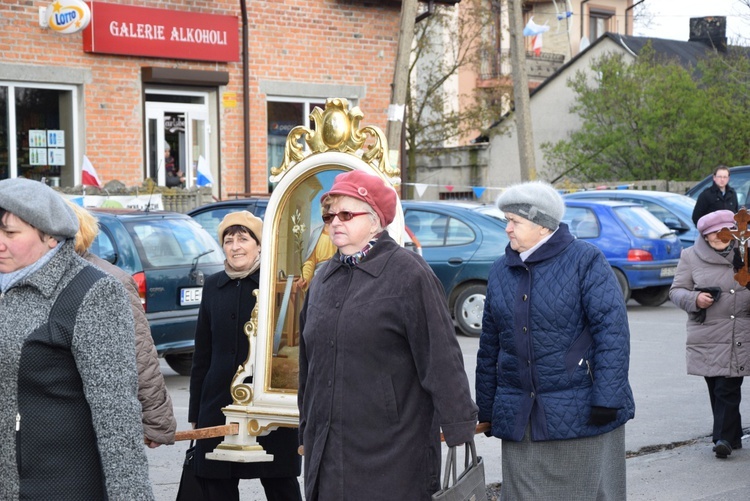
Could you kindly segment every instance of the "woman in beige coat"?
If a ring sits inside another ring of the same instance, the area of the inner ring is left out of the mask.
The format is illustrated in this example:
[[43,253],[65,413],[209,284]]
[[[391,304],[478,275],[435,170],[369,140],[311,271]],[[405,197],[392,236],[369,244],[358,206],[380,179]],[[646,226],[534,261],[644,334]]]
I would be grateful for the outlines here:
[[703,216],[698,222],[697,227],[703,238],[697,239],[694,246],[683,251],[670,292],[670,299],[688,313],[687,330],[687,373],[704,377],[708,387],[713,416],[713,450],[718,458],[727,458],[735,448],[741,448],[742,426],[740,411],[742,378],[750,372],[750,291],[734,280],[735,240],[727,243],[721,241],[717,234],[721,229],[735,227],[734,214],[727,210],[719,210]]

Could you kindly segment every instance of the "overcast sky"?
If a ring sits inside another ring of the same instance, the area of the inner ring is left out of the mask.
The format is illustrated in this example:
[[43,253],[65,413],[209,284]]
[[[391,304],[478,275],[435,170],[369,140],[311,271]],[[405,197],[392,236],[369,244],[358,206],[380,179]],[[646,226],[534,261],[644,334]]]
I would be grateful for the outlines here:
[[634,27],[634,36],[647,36],[685,41],[689,39],[689,21],[691,17],[720,16],[727,16],[727,36],[730,42],[738,43],[738,38],[750,39],[750,9],[739,0],[645,0],[644,4],[652,19],[650,26],[644,26],[636,20]]

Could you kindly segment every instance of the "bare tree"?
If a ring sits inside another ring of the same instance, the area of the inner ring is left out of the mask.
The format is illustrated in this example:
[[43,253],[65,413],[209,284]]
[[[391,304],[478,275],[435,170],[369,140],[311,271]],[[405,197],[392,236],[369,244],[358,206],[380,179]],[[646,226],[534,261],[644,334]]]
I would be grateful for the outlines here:
[[407,91],[405,124],[406,130],[407,161],[403,163],[405,182],[415,180],[417,151],[427,152],[458,144],[474,130],[478,133],[500,115],[503,91],[495,89],[475,89],[470,93],[460,93],[458,85],[459,72],[463,69],[477,70],[484,56],[494,50],[494,39],[487,35],[494,30],[495,15],[492,6],[498,1],[478,0],[463,0],[457,7],[436,6],[434,13],[417,23],[410,67],[410,84]]

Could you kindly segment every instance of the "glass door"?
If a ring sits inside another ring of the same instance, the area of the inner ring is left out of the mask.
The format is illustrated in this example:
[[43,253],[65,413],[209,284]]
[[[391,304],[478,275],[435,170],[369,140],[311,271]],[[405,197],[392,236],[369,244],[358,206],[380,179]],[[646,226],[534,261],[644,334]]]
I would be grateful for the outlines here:
[[146,177],[153,179],[159,186],[188,188],[196,185],[199,163],[203,164],[203,169],[210,173],[214,170],[210,163],[210,149],[207,99],[203,93],[182,95],[164,94],[147,94],[146,111]]

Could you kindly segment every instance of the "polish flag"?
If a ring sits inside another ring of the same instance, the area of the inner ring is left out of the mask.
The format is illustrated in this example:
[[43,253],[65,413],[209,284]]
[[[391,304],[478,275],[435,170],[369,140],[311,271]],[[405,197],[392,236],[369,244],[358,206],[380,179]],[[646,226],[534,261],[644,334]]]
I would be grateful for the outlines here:
[[92,186],[102,188],[102,184],[93,166],[88,158],[84,154],[83,158],[82,177],[82,185],[87,186]]

